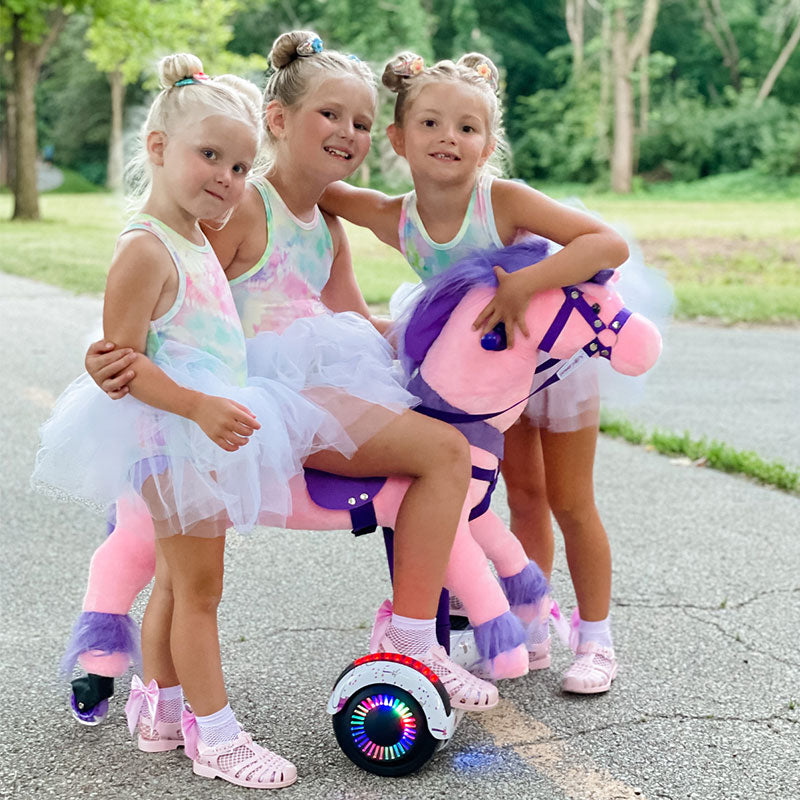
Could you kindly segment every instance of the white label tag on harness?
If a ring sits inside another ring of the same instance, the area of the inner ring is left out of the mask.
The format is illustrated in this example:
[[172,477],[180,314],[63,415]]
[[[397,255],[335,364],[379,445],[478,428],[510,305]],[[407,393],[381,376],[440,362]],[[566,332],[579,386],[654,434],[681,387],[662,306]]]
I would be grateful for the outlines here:
[[590,358],[582,348],[572,355],[556,372],[560,380],[563,379],[576,369],[581,364],[583,360]]

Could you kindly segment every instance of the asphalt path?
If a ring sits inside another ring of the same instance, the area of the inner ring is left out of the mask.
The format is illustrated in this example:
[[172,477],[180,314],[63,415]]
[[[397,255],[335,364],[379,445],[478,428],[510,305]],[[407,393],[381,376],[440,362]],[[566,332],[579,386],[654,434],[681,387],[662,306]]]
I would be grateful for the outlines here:
[[[800,742],[800,657],[798,651],[800,608],[798,498],[740,478],[684,464],[621,442],[601,439],[596,468],[597,496],[614,550],[613,622],[621,670],[612,691],[600,698],[566,697],[559,692],[559,676],[570,660],[567,650],[555,647],[553,669],[500,685],[502,704],[496,711],[466,717],[450,744],[420,773],[400,780],[381,779],[355,769],[338,750],[324,706],[339,670],[365,649],[372,615],[389,588],[380,538],[263,529],[247,539],[230,536],[220,626],[226,679],[233,707],[248,731],[297,763],[300,779],[280,797],[334,800],[492,798],[578,800],[646,797],[722,800],[796,797]],[[57,503],[27,490],[40,426],[58,393],[82,368],[82,354],[99,314],[100,302],[0,273],[0,312],[6,337],[0,370],[0,429],[3,562],[0,570],[2,707],[0,711],[0,798],[243,798],[247,790],[193,776],[187,759],[179,753],[148,755],[137,752],[124,724],[125,683],[121,681],[107,722],[93,730],[76,725],[67,711],[68,688],[57,680],[56,664],[81,603],[89,557],[103,535],[103,522],[84,508]],[[704,375],[675,372],[669,383],[676,397],[696,389]],[[553,583],[557,597],[569,607],[571,595],[560,549]],[[757,410],[767,419],[792,412],[795,396]],[[725,351],[741,336],[738,328],[714,332]],[[696,424],[677,416],[664,428]],[[502,486],[493,505],[505,514]],[[765,331],[752,329],[742,341],[749,343]],[[731,391],[742,382],[739,370],[731,377]],[[698,433],[718,431],[697,420]],[[715,425],[729,412],[710,412]],[[786,347],[786,364],[798,349]]]

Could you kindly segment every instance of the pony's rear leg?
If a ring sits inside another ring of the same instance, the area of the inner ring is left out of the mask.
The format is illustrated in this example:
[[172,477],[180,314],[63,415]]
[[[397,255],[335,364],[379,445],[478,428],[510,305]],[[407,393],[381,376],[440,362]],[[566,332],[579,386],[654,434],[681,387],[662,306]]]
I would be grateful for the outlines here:
[[153,577],[155,566],[154,538],[152,520],[142,500],[135,497],[118,500],[116,511],[116,526],[112,532],[93,554],[82,612],[75,624],[70,642],[62,663],[64,671],[70,673],[76,661],[90,674],[112,678],[122,676],[132,662],[139,659],[139,630],[128,614],[135,599]]

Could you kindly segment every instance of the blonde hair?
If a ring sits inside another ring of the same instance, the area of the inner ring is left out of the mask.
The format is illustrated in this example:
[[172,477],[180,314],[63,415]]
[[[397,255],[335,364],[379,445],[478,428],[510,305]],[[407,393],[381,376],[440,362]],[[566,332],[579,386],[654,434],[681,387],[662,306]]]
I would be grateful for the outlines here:
[[275,99],[286,107],[296,106],[322,79],[339,75],[358,77],[370,89],[377,104],[377,88],[375,76],[367,64],[354,56],[350,56],[331,50],[326,50],[317,34],[313,31],[299,30],[282,34],[274,41],[269,57],[273,71],[268,80],[264,93],[264,105]]
[[201,60],[192,54],[181,53],[164,57],[159,61],[158,68],[161,90],[151,105],[145,121],[140,129],[136,153],[126,167],[127,205],[131,213],[137,212],[145,200],[152,184],[152,171],[146,149],[147,136],[154,131],[162,131],[169,135],[189,121],[218,113],[251,126],[255,135],[258,151],[261,146],[263,128],[261,118],[261,92],[256,85],[237,76],[227,74],[212,78],[205,76]]
[[473,52],[461,56],[457,62],[442,60],[429,67],[425,66],[422,57],[405,50],[387,63],[382,76],[383,85],[397,95],[394,111],[394,122],[397,127],[403,128],[410,108],[426,86],[443,82],[462,83],[476,90],[486,103],[489,134],[495,144],[495,150],[483,169],[498,174],[503,174],[508,152],[503,125],[503,111],[497,92],[499,84],[499,72],[495,64],[485,55]]

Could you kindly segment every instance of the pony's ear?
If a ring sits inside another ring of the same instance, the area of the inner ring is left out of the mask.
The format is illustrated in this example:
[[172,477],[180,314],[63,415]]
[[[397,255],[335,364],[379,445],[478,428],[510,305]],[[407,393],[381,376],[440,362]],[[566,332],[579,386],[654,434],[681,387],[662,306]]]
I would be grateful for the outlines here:
[[610,360],[611,365],[614,370],[626,375],[639,375],[650,369],[656,362],[661,352],[662,346],[661,335],[653,323],[639,313],[633,313],[622,328],[612,349]]

